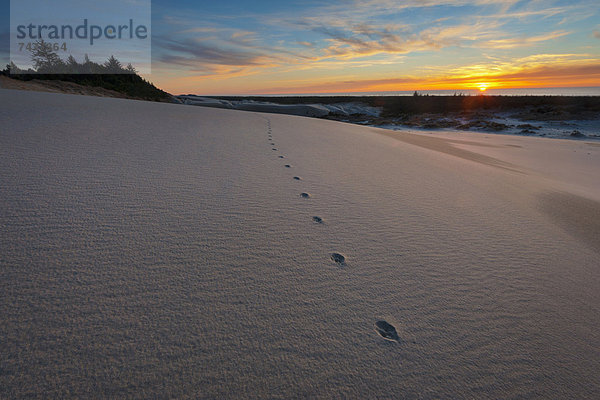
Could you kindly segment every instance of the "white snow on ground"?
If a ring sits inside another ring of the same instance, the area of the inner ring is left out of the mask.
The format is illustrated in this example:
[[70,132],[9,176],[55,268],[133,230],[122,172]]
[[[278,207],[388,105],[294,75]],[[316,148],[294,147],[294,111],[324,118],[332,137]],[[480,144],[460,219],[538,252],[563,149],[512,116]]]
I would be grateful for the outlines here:
[[313,117],[324,117],[329,115],[344,116],[348,116],[358,114],[368,117],[375,117],[380,115],[382,109],[354,102],[330,104],[303,104],[285,105],[266,102],[260,102],[249,100],[230,101],[222,99],[217,99],[192,95],[182,95],[177,97],[185,104],[210,107],[262,112],[304,116]]
[[[346,121],[346,117],[355,117],[362,116],[364,121],[352,121],[365,125],[377,126],[384,129],[405,131],[416,129],[402,125],[402,122],[382,124],[375,123],[373,119],[381,116],[382,108],[356,102],[325,104],[302,104],[286,105],[248,100],[239,100],[233,101],[190,95],[176,96],[183,104],[219,108],[314,117],[322,118],[328,116],[341,121]],[[504,112],[497,112],[481,118],[485,122],[497,123],[506,126],[504,130],[492,132],[502,134],[583,140],[600,140],[600,129],[598,119],[584,120],[558,120],[554,121],[522,120],[515,118],[512,113]],[[467,132],[467,130],[445,129],[428,129],[417,129],[415,130],[433,132]],[[461,123],[466,124],[473,121],[472,117],[467,118],[457,118]],[[458,117],[450,115],[445,119],[452,120]],[[481,128],[482,133],[491,133],[489,129],[487,130]],[[440,116],[432,116],[434,121],[438,120]],[[472,128],[471,132],[478,132],[478,128]]]
[[[302,398],[600,398],[600,268],[600,181],[590,171],[600,171],[600,148],[595,143],[491,135],[443,137],[385,130],[301,117],[82,96],[0,90],[0,294],[0,398]],[[332,253],[342,253],[346,263],[333,262]],[[398,336],[384,330],[392,324]]]
[[[503,113],[499,112],[482,119],[483,121],[493,123],[503,124],[507,128],[500,130],[495,130],[480,128],[473,128],[469,130],[450,128],[439,129],[419,128],[408,127],[400,123],[377,125],[377,127],[390,130],[430,132],[431,133],[464,133],[473,132],[477,134],[485,134],[516,135],[526,137],[543,137],[548,138],[596,141],[600,140],[600,121],[596,119],[587,120],[583,119],[575,120],[549,120],[544,121],[534,120],[521,120],[514,117],[509,113]],[[473,120],[465,118],[461,122],[466,123]],[[452,117],[448,117],[447,120],[452,120]]]

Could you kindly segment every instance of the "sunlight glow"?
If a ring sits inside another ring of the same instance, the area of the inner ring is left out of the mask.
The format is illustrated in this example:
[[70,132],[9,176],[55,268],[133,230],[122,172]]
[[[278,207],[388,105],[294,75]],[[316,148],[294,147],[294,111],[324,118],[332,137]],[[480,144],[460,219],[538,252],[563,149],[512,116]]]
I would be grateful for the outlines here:
[[[533,2],[511,0],[443,1],[437,0],[400,2],[334,0],[323,2],[278,2],[233,0],[226,3],[239,4],[241,8],[222,6],[221,2],[183,2],[191,6],[177,18],[169,17],[156,23],[153,31],[157,37],[150,79],[169,92],[180,94],[229,95],[356,93],[396,92],[422,90],[441,90],[485,94],[516,88],[598,87],[600,80],[599,26],[600,7],[592,8],[583,14],[579,11],[588,0],[548,0]],[[249,18],[242,10],[259,8],[258,18]],[[545,3],[565,3],[559,7],[547,7]],[[169,10],[166,0],[155,0]],[[211,14],[210,24],[205,20]]]

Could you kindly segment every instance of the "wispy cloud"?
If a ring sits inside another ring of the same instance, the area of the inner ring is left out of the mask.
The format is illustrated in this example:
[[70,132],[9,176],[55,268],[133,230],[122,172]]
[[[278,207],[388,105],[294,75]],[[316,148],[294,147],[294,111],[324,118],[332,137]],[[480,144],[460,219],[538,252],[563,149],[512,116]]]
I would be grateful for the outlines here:
[[326,36],[325,41],[329,44],[322,50],[325,56],[340,58],[344,60],[384,53],[392,55],[397,54],[408,54],[413,52],[429,50],[439,50],[449,46],[470,45],[473,41],[483,38],[497,37],[498,32],[494,31],[496,25],[479,23],[431,27],[418,32],[412,32],[404,26],[400,31],[395,31],[386,26],[381,27],[363,24],[344,29],[334,29],[323,26],[315,27],[314,31]]
[[[302,54],[297,51],[269,46],[262,46],[261,50],[272,53],[271,57],[281,59],[280,55],[286,53],[300,60],[316,62],[326,59],[337,59],[341,61],[383,54],[395,55],[430,50],[440,50],[450,46],[470,46],[497,49],[507,49],[527,46],[566,35],[567,31],[557,31],[542,35],[497,39],[507,34],[500,29],[509,20],[517,18],[546,17],[567,12],[567,7],[554,7],[538,10],[514,10],[510,9],[519,2],[515,0],[408,0],[401,3],[390,0],[356,1],[335,3],[335,2],[294,18],[273,16],[263,17],[264,23],[276,29],[285,26],[294,30],[310,31],[317,35],[318,40],[293,40],[294,44],[299,45],[311,52]],[[496,12],[479,15],[474,20],[451,23],[449,17],[441,17],[426,25],[415,25],[410,22],[393,24],[367,20],[371,17],[414,9],[433,8],[437,6],[448,6],[461,7],[474,5],[485,6],[495,6]],[[223,41],[222,34],[226,32],[228,36],[224,51],[228,52],[226,45],[231,44],[254,47],[267,39],[254,32],[236,30],[229,28],[203,27],[190,27],[180,32],[189,34],[198,33],[216,36],[205,36],[203,40]],[[170,16],[165,18],[169,23],[175,25],[182,25],[186,23],[184,19]],[[204,58],[197,61],[204,62]]]
[[[560,0],[403,0],[332,0],[322,4],[288,11],[285,1],[273,12],[254,12],[249,8],[239,14],[192,13],[166,14],[154,39],[159,70],[166,71],[170,65],[177,69],[180,77],[188,76],[192,82],[226,81],[231,78],[233,87],[244,81],[237,78],[253,75],[252,84],[261,85],[258,90],[287,87],[301,93],[300,87],[322,89],[328,85],[346,90],[370,90],[374,87],[396,84],[456,85],[484,78],[500,80],[502,76],[513,82],[526,71],[547,76],[564,76],[570,67],[576,72],[593,71],[600,58],[598,51],[592,51],[595,38],[600,39],[600,29],[590,16],[599,15],[597,8],[589,7],[597,0],[574,0],[570,5]],[[579,45],[569,39],[587,37],[587,43]],[[381,77],[370,81],[364,79],[370,74]]]
[[[515,65],[505,70],[487,70],[481,66],[474,66],[467,72],[459,70],[445,73],[441,71],[428,75],[410,75],[394,78],[343,80],[330,80],[325,83],[315,84],[309,81],[297,86],[280,86],[270,88],[263,93],[359,92],[394,91],[407,90],[446,89],[450,88],[461,89],[476,88],[480,82],[485,82],[497,88],[530,87],[588,86],[600,79],[600,61],[577,64],[541,65],[528,66],[524,65]],[[479,70],[478,74],[473,72]]]
[[[520,20],[527,22],[564,14],[570,11],[571,7],[552,7],[535,10],[511,10],[517,1],[484,0],[474,1],[451,0],[447,1],[429,0],[415,1],[402,2],[382,1],[355,2],[351,10],[339,11],[339,5],[332,5],[316,16],[300,17],[295,20],[286,19],[286,23],[297,28],[301,27],[322,35],[325,46],[321,47],[322,55],[345,60],[384,53],[391,54],[408,54],[414,52],[430,50],[439,50],[452,46],[462,46],[482,48],[505,49],[529,46],[541,42],[558,38],[570,33],[564,30],[535,35],[524,35],[520,37],[508,37],[511,30],[502,28],[511,21]],[[478,5],[496,6],[496,11],[466,17],[441,17],[427,24],[416,24],[409,22],[395,25],[372,22],[356,22],[367,16],[373,16],[415,8],[432,8],[440,5],[457,7]]]
[[491,40],[482,42],[480,46],[484,48],[501,49],[513,49],[513,48],[530,46],[537,43],[556,39],[567,35],[572,32],[560,31],[552,32],[536,36],[511,38]]
[[189,56],[191,60],[201,60],[205,63],[209,64],[230,65],[260,65],[265,62],[265,58],[262,54],[248,50],[226,49],[199,41],[187,39],[181,40],[174,40],[158,39],[158,44],[164,49],[170,51],[162,57],[173,57],[169,54],[179,54],[180,56]]

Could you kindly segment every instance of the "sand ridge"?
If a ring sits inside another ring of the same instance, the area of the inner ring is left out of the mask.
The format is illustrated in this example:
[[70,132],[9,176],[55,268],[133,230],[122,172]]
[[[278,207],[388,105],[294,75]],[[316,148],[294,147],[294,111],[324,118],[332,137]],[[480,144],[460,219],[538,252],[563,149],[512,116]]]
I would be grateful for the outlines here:
[[378,129],[374,132],[400,140],[406,143],[458,157],[468,160],[516,172],[523,173],[523,172],[511,164],[500,160],[471,151],[465,150],[452,145],[456,143],[468,144],[485,147],[496,147],[496,146],[475,142],[465,142],[441,138],[415,135],[408,132],[396,131],[391,131]]

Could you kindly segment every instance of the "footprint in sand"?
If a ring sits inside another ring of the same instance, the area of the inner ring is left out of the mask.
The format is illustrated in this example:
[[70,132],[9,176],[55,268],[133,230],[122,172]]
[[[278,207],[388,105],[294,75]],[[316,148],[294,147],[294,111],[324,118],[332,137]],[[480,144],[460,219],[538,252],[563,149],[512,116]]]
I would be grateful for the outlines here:
[[394,326],[383,320],[380,320],[375,323],[375,328],[378,334],[385,339],[391,341],[399,342],[400,339],[396,330]]
[[297,176],[294,176],[293,179],[296,180],[301,180],[301,178]]
[[305,192],[304,192],[299,195],[303,198],[310,198],[310,194]]
[[317,216],[313,216],[312,218],[314,222],[321,224],[324,223],[323,219],[321,217]]
[[[336,263],[341,266],[345,266],[345,256],[339,253],[332,253],[331,255],[331,259]],[[314,220],[314,217],[313,218]]]

